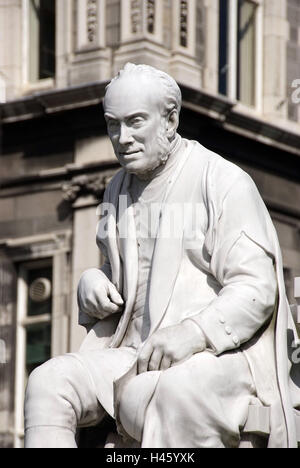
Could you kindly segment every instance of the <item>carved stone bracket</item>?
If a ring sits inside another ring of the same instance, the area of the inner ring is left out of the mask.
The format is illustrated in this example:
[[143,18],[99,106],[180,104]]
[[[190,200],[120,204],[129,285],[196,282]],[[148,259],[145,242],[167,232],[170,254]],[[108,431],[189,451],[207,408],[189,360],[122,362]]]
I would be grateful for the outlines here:
[[105,189],[112,177],[112,175],[106,175],[102,176],[96,175],[82,175],[73,178],[71,182],[67,183],[62,186],[63,193],[63,199],[70,203],[74,203],[79,197],[91,195],[97,200],[101,200]]

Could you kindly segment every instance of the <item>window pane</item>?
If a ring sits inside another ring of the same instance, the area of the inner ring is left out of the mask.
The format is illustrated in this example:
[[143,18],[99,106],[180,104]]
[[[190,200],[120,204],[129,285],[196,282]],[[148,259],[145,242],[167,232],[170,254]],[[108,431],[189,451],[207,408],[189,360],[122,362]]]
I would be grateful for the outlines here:
[[227,96],[228,88],[228,69],[229,71],[228,62],[228,15],[228,0],[220,0],[219,3],[220,12],[219,17],[219,93]]
[[26,341],[26,371],[27,377],[35,368],[43,363],[48,360],[51,356],[51,323],[42,323],[38,324],[32,325],[26,327],[27,340]]
[[29,22],[30,40],[30,81],[34,82],[38,80],[55,76],[55,0],[30,0]]
[[250,1],[244,0],[239,0],[238,7],[238,42],[237,61],[238,65],[237,76],[237,99],[248,105],[255,105],[255,47],[256,43],[255,36],[255,31],[256,5]]
[[55,0],[40,0],[40,63],[39,78],[41,79],[50,77],[54,77],[55,73]]
[[28,270],[28,303],[27,316],[35,316],[45,314],[51,314],[52,308],[52,296],[51,292],[52,278],[52,268],[50,265],[49,267],[37,268]]

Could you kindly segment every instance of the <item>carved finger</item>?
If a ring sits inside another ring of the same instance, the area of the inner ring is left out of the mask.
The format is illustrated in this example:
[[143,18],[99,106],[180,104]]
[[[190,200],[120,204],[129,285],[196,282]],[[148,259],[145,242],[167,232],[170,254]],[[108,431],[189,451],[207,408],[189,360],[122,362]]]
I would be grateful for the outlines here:
[[148,366],[148,370],[151,371],[156,371],[160,369],[161,363],[163,356],[163,355],[162,351],[158,348],[155,348],[150,358]]
[[124,302],[121,296],[114,285],[113,284],[109,284],[109,296],[112,302],[117,305],[120,306],[121,306],[125,303]]
[[137,373],[140,374],[148,371],[148,366],[153,350],[153,346],[149,343],[147,343],[142,349],[138,358],[137,365]]
[[86,313],[91,316],[97,317],[98,312],[97,303],[94,299],[88,298],[86,298],[83,302],[80,308],[80,310],[84,311]]
[[115,313],[119,311],[120,309],[120,307],[112,302],[111,303],[110,299],[107,297],[103,298],[98,298],[99,308],[108,313]]
[[165,355],[164,355],[161,361],[160,368],[160,370],[166,370],[171,367],[172,363],[172,360],[168,357]]

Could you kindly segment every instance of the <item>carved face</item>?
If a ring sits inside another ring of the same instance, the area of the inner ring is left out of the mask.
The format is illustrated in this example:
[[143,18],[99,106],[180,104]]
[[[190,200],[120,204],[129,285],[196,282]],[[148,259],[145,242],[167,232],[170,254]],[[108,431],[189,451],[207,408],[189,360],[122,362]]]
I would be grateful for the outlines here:
[[116,156],[121,164],[128,172],[136,174],[138,176],[146,176],[166,160],[170,149],[170,145],[167,135],[167,118],[162,116],[162,96],[159,88],[161,85],[155,81],[151,82],[147,77],[137,77],[133,75],[123,77],[114,82],[108,90],[105,97],[105,118],[107,123],[108,133],[112,143]]

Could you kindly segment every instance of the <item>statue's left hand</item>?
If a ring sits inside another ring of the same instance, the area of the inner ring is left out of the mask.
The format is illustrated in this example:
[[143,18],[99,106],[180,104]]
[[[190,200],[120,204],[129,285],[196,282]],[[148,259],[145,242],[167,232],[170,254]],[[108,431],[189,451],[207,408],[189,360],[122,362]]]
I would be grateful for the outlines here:
[[182,323],[157,330],[148,340],[141,350],[138,356],[138,374],[148,371],[165,370],[174,365],[187,359],[196,353],[204,351],[207,346],[205,337],[201,329],[191,320],[185,320]]

